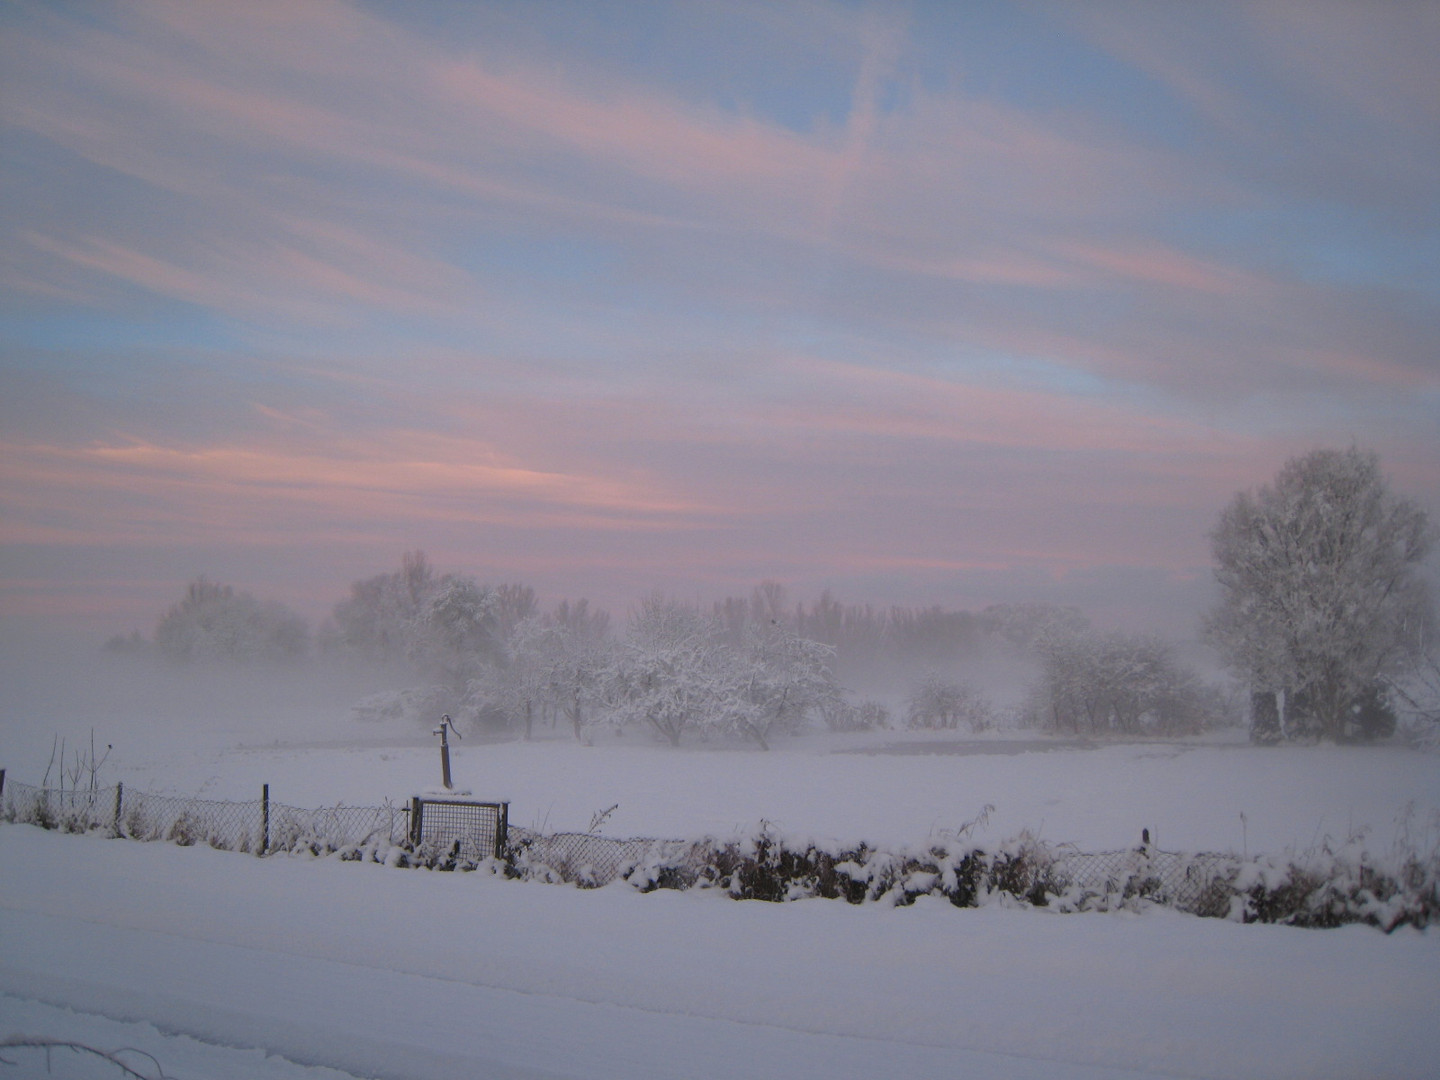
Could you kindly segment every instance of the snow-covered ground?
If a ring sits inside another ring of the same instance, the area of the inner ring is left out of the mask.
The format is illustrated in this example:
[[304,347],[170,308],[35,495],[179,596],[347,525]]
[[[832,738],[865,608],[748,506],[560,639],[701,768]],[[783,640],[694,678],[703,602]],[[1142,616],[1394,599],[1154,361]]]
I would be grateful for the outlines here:
[[1433,1075],[1440,1044],[1432,1010],[1440,987],[1440,937],[1408,930],[1388,936],[1362,926],[1324,932],[1203,920],[1157,909],[1135,914],[1065,915],[999,906],[960,911],[938,901],[897,909],[815,900],[782,905],[733,901],[704,892],[639,894],[622,885],[597,891],[288,856],[262,860],[204,849],[69,836],[0,826],[0,989],[1,1031],[145,1049],[176,1076],[326,1076],[282,1066],[323,1066],[353,1075],[402,1078],[641,1077],[1328,1077]]
[[[1204,920],[1165,910],[1068,916],[998,904],[965,911],[928,898],[903,910],[819,900],[780,905],[735,902],[707,892],[638,894],[622,884],[597,891],[289,856],[267,858],[0,827],[0,1039],[22,1033],[147,1051],[176,1077],[790,1077],[1424,1077],[1440,1070],[1440,936],[1406,929],[1389,936],[1362,926],[1322,932]],[[771,752],[699,745],[676,751],[633,735],[584,746],[546,734],[539,743],[462,741],[453,748],[456,781],[481,796],[510,798],[516,823],[572,830],[615,803],[606,834],[681,837],[749,830],[763,819],[790,833],[907,844],[962,825],[993,805],[980,842],[1030,829],[1089,850],[1133,845],[1146,826],[1165,848],[1278,852],[1369,829],[1371,846],[1435,843],[1440,780],[1436,757],[1393,747],[1256,749],[1234,734],[1200,742],[1086,746],[1001,734],[980,740],[893,733],[789,739]],[[438,752],[427,732],[358,727],[339,711],[308,716],[244,704],[200,722],[173,711],[144,721],[120,706],[97,720],[97,739],[115,744],[102,782],[216,798],[254,798],[264,782],[277,800],[303,806],[399,800],[438,781]],[[0,763],[15,780],[39,781],[54,729],[88,743],[88,731],[12,712],[0,737]],[[53,1076],[116,1076],[112,1065],[52,1054]],[[7,1051],[0,1078],[44,1069],[35,1051]]]

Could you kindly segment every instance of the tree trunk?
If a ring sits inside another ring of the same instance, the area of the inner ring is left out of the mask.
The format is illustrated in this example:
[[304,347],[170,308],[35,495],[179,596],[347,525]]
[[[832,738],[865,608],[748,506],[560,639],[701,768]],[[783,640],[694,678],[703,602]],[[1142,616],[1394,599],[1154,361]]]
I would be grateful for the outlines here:
[[655,729],[666,737],[672,747],[679,748],[681,730],[680,726],[672,722],[663,723],[652,716],[648,714],[646,718]]

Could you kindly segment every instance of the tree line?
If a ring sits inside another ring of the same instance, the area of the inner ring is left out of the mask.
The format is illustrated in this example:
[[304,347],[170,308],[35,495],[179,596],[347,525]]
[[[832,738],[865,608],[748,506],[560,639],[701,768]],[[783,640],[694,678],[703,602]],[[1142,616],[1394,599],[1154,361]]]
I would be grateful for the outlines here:
[[[316,632],[284,606],[202,578],[189,584],[182,598],[161,617],[150,642],[137,635],[111,640],[113,650],[149,651],[172,662],[301,662],[320,659],[352,660],[391,674],[398,688],[370,696],[355,707],[361,718],[430,721],[444,713],[477,727],[512,730],[528,738],[539,728],[563,728],[582,740],[600,725],[643,727],[674,746],[689,738],[731,737],[767,748],[776,733],[818,728],[841,731],[893,726],[978,732],[1007,721],[1084,734],[1190,733],[1225,717],[1214,697],[1162,641],[1144,636],[1099,632],[1077,609],[1035,604],[997,605],[978,612],[841,604],[828,591],[811,604],[790,603],[782,584],[764,581],[747,596],[726,598],[706,608],[657,594],[640,600],[622,628],[582,598],[543,609],[533,588],[519,584],[485,585],[466,575],[439,572],[422,552],[410,552],[397,570],[356,581]],[[1024,705],[1000,709],[957,670],[994,657],[1030,659],[1041,673]]]
[[[1078,609],[1042,604],[1004,604],[977,612],[843,604],[827,591],[810,604],[791,603],[782,584],[770,581],[705,608],[656,594],[639,601],[622,628],[582,598],[543,609],[533,588],[519,584],[487,585],[463,574],[439,573],[422,552],[405,553],[399,569],[356,581],[316,632],[285,606],[200,577],[159,620],[153,638],[112,638],[113,650],[153,652],[169,660],[298,662],[318,657],[349,658],[392,673],[401,686],[357,705],[359,715],[431,721],[442,714],[531,736],[538,726],[564,727],[580,739],[599,724],[643,727],[675,746],[690,737],[736,737],[766,748],[775,734],[819,726],[838,731],[883,726],[980,731],[1003,722],[1084,736],[1186,735],[1248,716],[1257,741],[1323,737],[1337,741],[1381,737],[1394,731],[1397,704],[1439,723],[1440,671],[1434,646],[1434,608],[1420,569],[1435,537],[1423,511],[1388,491],[1375,456],[1352,450],[1314,452],[1287,464],[1273,485],[1235,495],[1212,534],[1220,599],[1203,628],[1236,677],[1229,685],[1206,680],[1180,660],[1174,645],[1152,635],[1097,629]],[[1032,673],[1022,697],[1001,709],[958,672],[997,659],[1024,662]]]

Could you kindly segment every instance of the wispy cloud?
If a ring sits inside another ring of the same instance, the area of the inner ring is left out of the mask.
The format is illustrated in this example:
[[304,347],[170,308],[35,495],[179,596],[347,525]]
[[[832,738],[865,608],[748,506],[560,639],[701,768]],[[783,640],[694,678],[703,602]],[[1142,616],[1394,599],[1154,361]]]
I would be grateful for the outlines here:
[[0,14],[0,116],[6,142],[0,222],[1,540],[12,548],[234,550],[234,544],[350,551],[331,568],[341,576],[402,546],[428,546],[486,568],[542,571],[558,590],[602,578],[623,589],[769,575],[966,602],[997,583],[1103,577],[1111,565],[1192,577],[1206,560],[1204,529],[1223,499],[1318,440],[1374,444],[1425,497],[1438,500],[1440,118],[1436,15],[1424,6],[913,8],[747,4],[637,12],[622,25],[598,10],[314,2],[215,4],[149,0],[86,10],[18,2]]

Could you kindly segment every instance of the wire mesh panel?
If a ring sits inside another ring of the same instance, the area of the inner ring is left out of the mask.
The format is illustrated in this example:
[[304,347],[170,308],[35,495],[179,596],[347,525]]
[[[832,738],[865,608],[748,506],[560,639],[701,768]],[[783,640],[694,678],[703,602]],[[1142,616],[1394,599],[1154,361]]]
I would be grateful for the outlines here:
[[508,803],[416,798],[412,804],[412,839],[418,844],[432,844],[443,847],[458,843],[458,854],[470,859],[501,858],[506,848],[508,825]]

